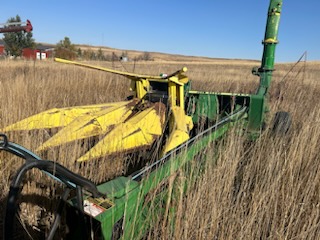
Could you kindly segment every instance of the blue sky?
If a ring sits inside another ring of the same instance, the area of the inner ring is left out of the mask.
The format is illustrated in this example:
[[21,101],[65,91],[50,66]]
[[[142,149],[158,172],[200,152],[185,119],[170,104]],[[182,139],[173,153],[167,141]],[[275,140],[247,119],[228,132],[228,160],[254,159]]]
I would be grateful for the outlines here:
[[[79,0],[75,1],[67,0],[15,0],[1,2],[1,15],[0,22],[6,22],[8,18],[12,17],[18,14],[23,20],[30,19],[34,27],[33,36],[37,42],[57,43],[67,35],[73,43],[106,46],[116,48],[170,53],[186,55],[226,58],[253,59],[260,60],[262,53],[262,47],[261,42],[264,36],[267,11],[269,0],[231,0],[227,1],[209,0],[143,0]],[[320,60],[320,0],[284,0],[279,36],[280,43],[277,48],[276,62],[294,62],[301,56],[304,51],[308,51],[308,60]]]

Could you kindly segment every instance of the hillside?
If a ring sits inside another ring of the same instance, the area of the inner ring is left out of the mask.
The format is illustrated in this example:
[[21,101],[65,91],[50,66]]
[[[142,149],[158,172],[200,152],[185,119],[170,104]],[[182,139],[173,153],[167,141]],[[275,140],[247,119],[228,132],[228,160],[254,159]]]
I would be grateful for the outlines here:
[[[103,55],[107,56],[111,56],[114,54],[119,57],[124,53],[128,55],[128,60],[131,61],[141,58],[144,54],[148,54],[151,60],[159,62],[188,62],[207,63],[205,62],[213,63],[213,62],[217,63],[221,63],[228,62],[233,60],[237,60],[238,64],[240,62],[258,62],[257,60],[235,59],[218,58],[214,58],[199,56],[190,56],[178,54],[173,54],[157,52],[148,52],[135,50],[121,49],[114,48],[105,46],[96,46],[81,44],[74,44],[76,50],[81,49],[82,52],[87,51],[97,53],[101,50]],[[38,45],[43,46],[50,47],[52,48],[56,46],[55,44],[42,43],[38,43]]]
[[[148,52],[151,56],[151,58],[155,61],[170,61],[187,62],[191,61],[192,62],[206,62],[226,60],[231,60],[229,59],[217,58],[213,58],[197,56],[190,56],[174,54],[155,52]],[[83,50],[90,50],[96,52],[100,49],[101,49],[104,54],[110,54],[114,53],[118,56],[122,56],[120,55],[125,52],[128,54],[129,59],[133,59],[140,56],[146,52],[141,51],[120,49],[106,47],[96,46],[80,45],[76,45],[77,50],[79,47]],[[246,61],[253,61],[251,60],[243,60]]]

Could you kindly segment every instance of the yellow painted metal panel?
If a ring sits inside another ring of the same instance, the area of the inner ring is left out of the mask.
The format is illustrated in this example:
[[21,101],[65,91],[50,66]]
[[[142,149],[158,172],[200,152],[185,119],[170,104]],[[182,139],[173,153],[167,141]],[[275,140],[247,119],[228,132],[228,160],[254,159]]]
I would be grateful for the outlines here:
[[[123,152],[137,148],[151,146],[157,137],[158,137],[162,134],[164,126],[165,110],[164,112],[165,107],[159,104],[155,104],[154,106],[140,112],[127,121],[116,126],[109,133],[84,155],[77,160],[80,161],[85,161],[89,160],[93,158],[98,158],[103,156],[120,152]],[[159,106],[160,110],[156,108]]]
[[83,139],[107,133],[110,127],[111,126],[123,122],[132,112],[133,106],[130,106],[130,103],[124,104],[126,105],[120,103],[119,106],[115,106],[92,113],[88,113],[81,116],[77,118],[72,122],[60,131],[38,148],[37,150],[43,150],[49,147],[59,146],[60,145],[77,140]]
[[136,88],[137,98],[141,99],[147,94],[147,90],[146,89],[144,86],[143,81],[136,81]]
[[185,102],[184,95],[184,86],[179,86],[179,97],[178,95],[179,99],[179,105],[183,110],[185,107],[185,105],[184,100]]
[[190,138],[188,133],[185,132],[180,130],[175,129],[170,135],[167,141],[167,143],[163,151],[163,153],[166,153],[175,148],[181,144],[185,142]]
[[138,74],[120,71],[102,67],[82,63],[58,58],[53,59],[57,62],[75,65],[89,68],[103,71],[120,75],[125,76],[130,78],[134,78],[151,79],[156,79],[161,80],[164,79],[160,76],[156,76],[139,74]]
[[[15,123],[4,128],[2,131],[7,131],[28,130],[49,128],[63,127],[71,123],[73,120],[82,115],[88,113],[99,111],[106,108],[112,107],[116,105],[122,103],[110,103],[104,104],[83,106],[64,108],[57,108],[51,109],[46,111],[32,116]],[[124,105],[128,102],[123,102]]]
[[176,89],[176,84],[174,82],[170,81],[169,81],[168,85],[169,101],[169,102],[171,106],[172,107],[176,106],[176,96],[177,98],[176,94],[177,96]]
[[170,133],[165,146],[163,150],[163,154],[173,149],[183,143],[189,139],[189,132],[193,127],[192,117],[186,115],[183,108],[177,107],[173,107],[170,122]]

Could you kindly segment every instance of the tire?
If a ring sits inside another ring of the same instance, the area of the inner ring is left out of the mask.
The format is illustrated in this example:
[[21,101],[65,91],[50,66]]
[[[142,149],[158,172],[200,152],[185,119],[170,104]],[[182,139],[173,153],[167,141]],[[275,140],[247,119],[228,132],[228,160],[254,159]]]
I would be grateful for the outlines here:
[[275,115],[272,126],[272,132],[277,135],[283,135],[287,134],[291,126],[292,122],[291,115],[287,112],[277,112]]
[[121,238],[123,234],[123,222],[124,218],[123,217],[117,221],[114,225],[112,232],[112,238],[110,239],[114,240],[117,240]]

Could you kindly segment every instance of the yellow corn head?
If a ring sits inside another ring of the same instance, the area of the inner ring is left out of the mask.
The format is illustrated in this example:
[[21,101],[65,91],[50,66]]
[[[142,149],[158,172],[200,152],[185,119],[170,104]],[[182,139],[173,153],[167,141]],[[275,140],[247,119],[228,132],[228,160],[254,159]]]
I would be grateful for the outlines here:
[[109,72],[127,77],[131,80],[130,88],[133,92],[133,99],[127,101],[94,105],[51,109],[22,120],[3,129],[3,131],[15,131],[40,129],[61,128],[58,132],[36,149],[40,151],[75,141],[97,136],[102,139],[86,153],[77,160],[84,161],[120,152],[133,152],[141,148],[150,148],[154,143],[158,139],[163,135],[166,128],[166,123],[169,124],[169,132],[162,150],[162,154],[168,152],[189,139],[189,132],[193,127],[192,119],[185,114],[184,97],[184,85],[188,83],[188,79],[183,73],[187,71],[186,67],[166,77],[143,75],[119,71],[56,58],[55,61],[63,63],[72,64],[93,69]]

